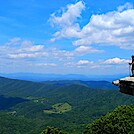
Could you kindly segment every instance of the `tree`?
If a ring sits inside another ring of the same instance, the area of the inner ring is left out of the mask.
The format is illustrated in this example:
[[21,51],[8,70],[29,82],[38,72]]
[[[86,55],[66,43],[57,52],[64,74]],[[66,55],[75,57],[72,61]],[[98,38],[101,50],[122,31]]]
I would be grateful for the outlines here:
[[68,133],[64,132],[61,130],[55,127],[48,127],[42,132],[40,133],[43,134],[66,134]]
[[96,120],[92,123],[87,126],[85,132],[84,130],[84,134],[133,134],[134,132],[134,106],[120,106],[117,108],[112,112],[107,114],[107,115],[100,118]]

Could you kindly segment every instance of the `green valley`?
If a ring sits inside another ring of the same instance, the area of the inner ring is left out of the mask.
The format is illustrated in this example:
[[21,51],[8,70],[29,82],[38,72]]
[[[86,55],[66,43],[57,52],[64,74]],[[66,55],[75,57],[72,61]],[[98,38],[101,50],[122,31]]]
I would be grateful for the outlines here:
[[[1,126],[0,133],[11,133],[16,134],[21,133],[21,134],[25,133],[24,127],[26,127],[27,134],[38,134],[42,132],[48,126],[52,126],[61,129],[70,134],[81,134],[85,129],[87,125],[99,117],[104,116],[109,112],[113,111],[117,107],[121,105],[129,105],[134,106],[134,97],[122,94],[117,90],[113,89],[108,90],[108,88],[103,89],[97,88],[91,88],[83,83],[87,82],[76,83],[72,82],[66,85],[65,82],[59,84],[55,84],[54,82],[45,83],[25,81],[9,79],[1,77],[0,80],[0,94],[3,98],[3,104],[1,100],[1,107],[6,100],[6,104],[10,104],[10,102],[14,102],[7,107],[1,108],[0,113],[0,122]],[[103,85],[108,85],[103,82]],[[97,82],[93,82],[94,85]]]

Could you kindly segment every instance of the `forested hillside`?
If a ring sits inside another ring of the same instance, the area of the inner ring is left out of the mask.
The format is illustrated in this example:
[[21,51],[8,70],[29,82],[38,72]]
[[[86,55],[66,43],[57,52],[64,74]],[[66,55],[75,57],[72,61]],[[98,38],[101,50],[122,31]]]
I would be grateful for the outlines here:
[[[115,109],[115,110],[111,112],[106,114],[106,115],[101,117],[98,119],[97,119],[87,126],[83,133],[84,134],[133,134],[134,132],[134,106],[120,106]],[[56,134],[54,133],[61,134],[68,134],[62,130],[59,129],[54,127],[48,127],[44,130],[43,130],[41,134]]]
[[62,80],[60,81],[48,81],[42,82],[46,84],[51,84],[61,86],[65,86],[74,84],[86,86],[92,88],[105,89],[109,90],[112,89],[116,89],[118,88],[111,83],[107,81],[88,81],[74,80]]
[[[48,126],[56,127],[65,131],[71,134],[81,134],[85,128],[87,124],[91,123],[95,119],[105,115],[108,112],[110,112],[117,107],[121,105],[134,105],[134,97],[122,94],[118,90],[114,90],[89,88],[89,86],[75,83],[69,84],[60,84],[60,85],[52,83],[41,83],[26,81],[16,80],[4,78],[0,77],[0,94],[4,101],[6,101],[6,104],[10,104],[11,97],[14,100],[17,96],[17,101],[12,101],[15,102],[13,104],[3,108],[0,113],[4,117],[0,119],[1,126],[0,133],[3,133],[3,131],[12,133],[17,134],[19,131],[22,132],[25,125],[28,126],[27,123],[30,125],[27,129],[27,134],[33,134],[33,129],[35,134],[39,134],[42,131]],[[21,124],[19,121],[21,118]],[[5,129],[8,127],[9,129]],[[15,124],[17,125],[12,125]]]
[[106,116],[100,118],[94,121],[92,122],[94,123],[89,124],[86,129],[84,133],[85,134],[133,134],[134,132],[134,106],[118,106],[120,107],[116,108],[113,112],[106,114]]

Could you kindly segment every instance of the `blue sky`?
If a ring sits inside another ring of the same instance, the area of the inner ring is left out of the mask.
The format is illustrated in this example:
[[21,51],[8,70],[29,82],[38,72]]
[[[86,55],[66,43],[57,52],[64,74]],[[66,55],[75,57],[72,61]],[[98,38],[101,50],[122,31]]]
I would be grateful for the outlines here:
[[128,73],[128,64],[131,60],[131,55],[134,55],[134,4],[133,0],[117,0],[85,0],[81,1],[75,0],[67,0],[69,1],[57,0],[58,1],[51,0],[47,1],[43,0],[0,0],[0,62],[1,64],[0,69],[0,73],[10,73],[23,72],[44,73],[67,74],[85,74],[92,75],[97,74],[101,75],[103,74],[107,75],[112,74],[124,74]]

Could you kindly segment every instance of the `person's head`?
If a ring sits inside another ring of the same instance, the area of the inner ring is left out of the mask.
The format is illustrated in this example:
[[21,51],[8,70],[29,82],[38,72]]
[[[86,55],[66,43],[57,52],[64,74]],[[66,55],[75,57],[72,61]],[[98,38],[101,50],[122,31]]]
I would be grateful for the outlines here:
[[134,55],[130,56],[133,58],[131,59],[134,59]]

